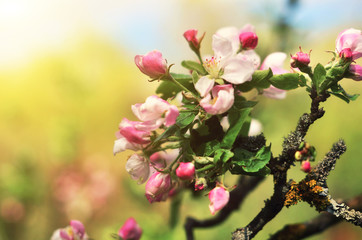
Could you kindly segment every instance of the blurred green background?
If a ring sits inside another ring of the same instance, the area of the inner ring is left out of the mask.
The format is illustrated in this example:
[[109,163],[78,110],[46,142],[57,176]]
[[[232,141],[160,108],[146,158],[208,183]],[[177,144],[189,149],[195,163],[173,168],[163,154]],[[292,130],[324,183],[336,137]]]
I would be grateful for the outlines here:
[[[85,224],[88,234],[94,239],[112,239],[109,234],[116,233],[128,217],[134,216],[144,230],[143,239],[184,239],[183,222],[185,217],[189,215],[202,219],[210,217],[207,197],[192,199],[189,193],[184,194],[180,221],[173,231],[168,228],[169,203],[149,204],[144,196],[144,185],[138,185],[130,179],[124,168],[129,152],[113,157],[112,150],[118,124],[124,116],[134,120],[130,107],[154,93],[157,83],[149,83],[133,63],[134,56],[158,49],[169,62],[176,64],[174,70],[186,72],[178,66],[183,59],[195,59],[182,35],[185,30],[195,28],[206,34],[202,50],[205,54],[211,53],[211,36],[219,27],[230,26],[242,27],[246,22],[255,25],[259,40],[257,51],[262,58],[274,51],[296,52],[301,45],[304,51],[312,50],[312,64],[319,62],[326,64],[332,56],[326,50],[335,50],[334,41],[339,32],[350,27],[362,29],[361,1],[323,0],[319,1],[305,0],[248,1],[216,0],[203,1],[181,0],[174,1],[152,0],[53,0],[2,0],[0,4],[0,220],[0,240],[49,239],[55,229],[68,225],[70,219],[79,219]],[[348,149],[329,178],[328,184],[334,197],[347,199],[361,193],[362,147],[362,99],[349,104],[332,97],[324,106],[326,110],[325,117],[314,124],[306,140],[316,147],[319,160],[339,138],[345,139]],[[294,128],[300,115],[309,109],[310,101],[304,89],[289,92],[287,98],[281,101],[262,98],[252,115],[262,122],[268,142],[272,142],[273,154],[279,154],[283,137]],[[229,239],[230,232],[252,220],[272,192],[272,182],[270,176],[258,189],[249,196],[239,212],[235,212],[229,220],[215,228],[195,231],[197,239]],[[302,203],[283,211],[259,233],[255,239],[264,239],[288,223],[306,221],[318,214],[306,204]],[[349,224],[343,223],[311,239],[362,239],[362,230]],[[349,93],[362,93],[361,83],[346,79],[341,83]],[[297,180],[304,176],[297,165],[288,176]]]

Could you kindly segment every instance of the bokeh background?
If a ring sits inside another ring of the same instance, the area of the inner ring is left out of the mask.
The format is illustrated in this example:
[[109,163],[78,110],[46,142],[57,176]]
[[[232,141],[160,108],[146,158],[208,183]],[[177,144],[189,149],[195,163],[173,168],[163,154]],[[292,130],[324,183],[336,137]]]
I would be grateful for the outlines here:
[[[143,228],[144,234],[142,239],[184,239],[183,224],[184,218],[189,215],[202,219],[210,217],[207,197],[194,199],[187,193],[183,195],[180,220],[173,230],[168,227],[169,203],[149,204],[144,196],[144,185],[137,185],[124,170],[125,163],[130,151],[113,157],[112,150],[118,124],[124,116],[134,120],[129,106],[142,101],[156,90],[157,83],[149,83],[133,63],[134,56],[158,49],[169,62],[177,64],[173,70],[187,72],[178,66],[183,59],[195,59],[182,35],[185,30],[195,28],[206,33],[202,53],[211,53],[211,35],[219,28],[226,26],[242,27],[246,22],[255,25],[259,40],[257,51],[262,58],[272,51],[296,52],[301,45],[304,51],[312,50],[312,65],[318,62],[327,63],[332,56],[326,50],[334,50],[334,41],[339,32],[350,27],[362,29],[362,2],[358,0],[264,0],[256,1],[180,0],[174,1],[151,0],[0,0],[0,240],[49,239],[55,229],[68,225],[70,219],[79,219],[85,224],[88,234],[94,239],[112,239],[110,235],[117,232],[127,218],[133,215]],[[326,116],[314,124],[306,140],[317,148],[319,160],[339,138],[345,139],[348,149],[329,178],[330,191],[337,198],[348,199],[362,192],[361,182],[362,158],[362,98],[348,104],[336,98],[331,98],[325,105]],[[252,115],[262,122],[266,136],[276,155],[281,149],[282,138],[295,127],[297,120],[302,113],[308,111],[310,102],[305,90],[301,89],[289,92],[286,99],[281,101],[262,98]],[[262,186],[250,195],[239,212],[235,212],[229,220],[215,228],[196,231],[197,239],[229,239],[230,232],[252,220],[272,192],[272,182],[270,176]],[[256,239],[265,239],[286,224],[305,221],[318,214],[306,204],[302,203],[284,210],[258,234]],[[343,223],[322,234],[308,239],[362,239],[362,229]],[[346,79],[341,83],[349,93],[362,93],[362,83]],[[297,166],[291,170],[290,178],[301,179],[304,175]]]

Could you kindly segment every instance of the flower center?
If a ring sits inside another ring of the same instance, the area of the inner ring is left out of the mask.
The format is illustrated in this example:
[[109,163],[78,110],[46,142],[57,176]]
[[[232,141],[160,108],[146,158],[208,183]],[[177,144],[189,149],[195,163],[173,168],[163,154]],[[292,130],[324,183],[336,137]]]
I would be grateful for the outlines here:
[[215,79],[219,77],[220,69],[220,60],[216,58],[214,56],[209,59],[206,59],[203,64],[204,67],[207,72],[209,73],[210,77]]

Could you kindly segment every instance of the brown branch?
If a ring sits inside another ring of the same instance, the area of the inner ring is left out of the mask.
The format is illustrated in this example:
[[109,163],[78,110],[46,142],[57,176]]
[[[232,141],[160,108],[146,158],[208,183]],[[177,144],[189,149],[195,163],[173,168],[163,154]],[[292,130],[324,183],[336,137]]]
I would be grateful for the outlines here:
[[194,236],[193,232],[194,228],[205,228],[212,227],[221,223],[227,219],[233,211],[239,209],[243,201],[250,192],[259,185],[259,183],[265,178],[263,177],[241,176],[239,179],[237,187],[232,191],[230,193],[230,198],[228,204],[213,218],[208,219],[204,220],[198,220],[191,217],[188,217],[184,226],[186,232],[186,236],[188,240],[193,240]]
[[[313,235],[318,234],[324,231],[328,228],[336,224],[340,223],[343,219],[335,217],[332,213],[327,212],[323,212],[315,218],[309,221],[302,223],[287,225],[282,229],[271,236],[269,240],[297,240],[305,238]],[[362,195],[360,195],[346,202],[349,207],[350,207],[360,211],[362,210]]]
[[323,108],[319,108],[320,103],[325,101],[330,96],[328,93],[324,93],[319,96],[313,88],[310,95],[311,99],[312,97],[311,110],[310,114],[303,114],[298,123],[295,131],[291,132],[284,140],[282,154],[277,158],[273,158],[268,165],[272,172],[274,179],[274,192],[270,199],[265,201],[265,206],[259,213],[246,227],[237,229],[233,232],[232,237],[233,240],[247,240],[251,239],[270,221],[282,210],[286,198],[285,196],[288,191],[289,186],[287,183],[287,172],[294,161],[294,155],[298,148],[301,142],[303,142],[309,128],[317,119],[321,118],[324,114]]

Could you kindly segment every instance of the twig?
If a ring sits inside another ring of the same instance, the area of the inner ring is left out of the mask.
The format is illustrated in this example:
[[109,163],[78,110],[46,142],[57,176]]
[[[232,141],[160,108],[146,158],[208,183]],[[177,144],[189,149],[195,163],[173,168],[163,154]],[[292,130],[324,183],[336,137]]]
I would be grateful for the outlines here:
[[[315,218],[309,221],[303,223],[299,223],[287,225],[282,229],[271,236],[269,240],[297,240],[305,238],[322,232],[328,228],[342,221],[342,219],[336,217],[332,214],[328,212],[324,212]],[[356,209],[360,211],[362,210],[362,195],[360,195],[348,201],[347,200],[347,205],[352,208]]]
[[227,219],[233,211],[239,209],[243,201],[246,197],[253,189],[257,187],[260,182],[265,178],[263,177],[241,176],[239,179],[237,187],[232,191],[230,193],[230,198],[228,204],[213,218],[208,219],[204,220],[198,220],[191,217],[188,217],[184,226],[186,232],[186,236],[188,240],[193,240],[194,236],[193,232],[194,228],[206,228],[214,226],[219,224]]
[[315,89],[312,89],[310,96],[312,99],[310,114],[305,113],[299,120],[295,131],[291,132],[284,140],[282,154],[277,158],[272,158],[268,165],[272,172],[274,179],[274,192],[270,199],[265,201],[265,206],[259,213],[246,227],[235,230],[232,235],[232,240],[247,240],[251,239],[270,221],[282,210],[286,198],[285,195],[288,191],[287,176],[287,172],[294,161],[294,155],[305,136],[309,128],[317,119],[321,118],[324,114],[323,108],[319,108],[320,103],[325,101],[329,97],[329,93],[322,93],[321,95],[317,95]]

